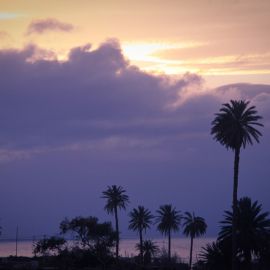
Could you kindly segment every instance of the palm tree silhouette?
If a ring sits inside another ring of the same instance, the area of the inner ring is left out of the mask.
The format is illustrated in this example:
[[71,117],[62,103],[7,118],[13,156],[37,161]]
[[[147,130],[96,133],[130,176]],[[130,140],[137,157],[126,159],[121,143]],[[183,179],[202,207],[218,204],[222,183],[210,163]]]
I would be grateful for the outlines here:
[[[260,253],[267,244],[267,240],[270,234],[270,219],[268,218],[269,214],[268,212],[262,212],[262,205],[256,201],[252,202],[250,198],[244,197],[239,200],[237,208],[236,230],[237,232],[236,236],[238,245],[237,255],[238,253],[241,258],[241,261],[244,261],[245,265],[245,269],[251,269],[251,263],[252,255],[259,255]],[[219,234],[218,241],[230,241],[232,237],[232,231],[233,213],[230,211],[225,211],[224,217],[225,219],[221,222],[222,226],[221,230]]]
[[202,262],[202,269],[213,270],[227,270],[230,268],[231,264],[230,265],[231,257],[231,244],[223,241],[216,241],[218,242],[209,243],[204,247],[202,247],[202,251],[199,255],[199,262]]
[[119,230],[118,213],[118,209],[126,209],[127,204],[129,203],[129,199],[128,195],[124,194],[127,192],[120,186],[113,185],[107,187],[107,190],[102,192],[103,196],[101,197],[107,200],[104,209],[110,214],[114,214],[115,218],[116,239],[116,258],[118,261],[119,253]]
[[[151,263],[152,257],[156,255],[158,253],[159,249],[158,245],[154,242],[151,240],[144,240],[142,246],[143,250],[143,254],[144,262],[145,264],[150,263]],[[141,244],[139,243],[135,245],[137,250],[141,251]]]
[[183,233],[187,236],[190,236],[191,240],[190,252],[189,267],[191,270],[192,268],[192,258],[193,246],[193,242],[194,238],[202,235],[205,234],[207,227],[207,225],[204,219],[204,218],[197,216],[194,215],[194,213],[192,214],[189,212],[185,212],[185,214],[183,218],[184,220],[184,224],[183,222],[184,229]]
[[239,101],[231,100],[230,103],[223,104],[223,106],[217,114],[215,118],[212,122],[212,126],[211,133],[214,137],[215,140],[219,142],[223,145],[228,149],[232,149],[234,152],[234,173],[233,196],[233,203],[232,238],[232,270],[236,269],[236,255],[237,250],[236,233],[237,200],[238,180],[239,169],[240,151],[241,147],[245,148],[247,144],[253,144],[253,138],[257,142],[259,142],[259,138],[262,134],[258,130],[253,127],[256,126],[264,126],[258,122],[262,117],[258,115],[254,105],[249,107],[249,101],[245,101],[241,100]]
[[130,213],[129,216],[131,218],[129,222],[129,229],[134,230],[132,231],[137,231],[139,232],[140,242],[140,252],[141,262],[143,265],[143,239],[142,232],[148,228],[150,228],[150,224],[152,223],[153,216],[152,216],[150,211],[142,206],[138,206],[137,210],[135,207]]
[[171,232],[174,231],[179,231],[179,228],[181,219],[180,212],[175,209],[171,204],[163,205],[157,210],[158,217],[157,215],[157,221],[158,225],[157,227],[158,231],[159,231],[166,236],[168,236],[168,254],[169,262],[171,259]]

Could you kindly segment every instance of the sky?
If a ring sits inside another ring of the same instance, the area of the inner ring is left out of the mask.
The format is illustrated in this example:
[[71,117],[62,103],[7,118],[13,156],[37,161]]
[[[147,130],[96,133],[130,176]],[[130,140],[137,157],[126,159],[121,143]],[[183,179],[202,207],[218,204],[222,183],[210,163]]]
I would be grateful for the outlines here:
[[[241,152],[239,183],[239,197],[248,196],[262,203],[264,211],[270,211],[269,191],[270,129],[270,45],[269,29],[270,1],[172,1],[151,0],[147,1],[92,1],[80,0],[72,1],[0,0],[0,177],[1,181],[0,198],[0,224],[2,228],[2,239],[14,238],[17,224],[22,238],[59,233],[59,224],[65,217],[72,218],[76,216],[97,216],[101,221],[114,219],[103,210],[105,202],[101,197],[103,191],[112,184],[121,185],[130,197],[130,203],[126,211],[120,212],[120,228],[122,237],[137,236],[128,230],[128,212],[142,204],[154,213],[160,205],[170,203],[182,212],[192,211],[205,218],[208,225],[207,236],[217,236],[223,211],[230,208],[232,197],[233,153],[214,141],[210,134],[211,123],[222,104],[234,99],[249,100],[263,117],[264,127],[260,129],[263,134],[260,144],[249,146]],[[156,231],[152,230],[148,237],[160,236]]]

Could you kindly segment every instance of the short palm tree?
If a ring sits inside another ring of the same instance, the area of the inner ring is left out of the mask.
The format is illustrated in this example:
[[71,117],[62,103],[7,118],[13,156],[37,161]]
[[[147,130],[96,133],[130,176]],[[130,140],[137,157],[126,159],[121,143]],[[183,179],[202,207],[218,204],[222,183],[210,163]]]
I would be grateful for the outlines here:
[[146,230],[148,227],[149,229],[152,222],[153,216],[152,216],[150,211],[144,207],[142,206],[138,206],[137,210],[135,207],[129,214],[130,218],[129,225],[129,229],[134,230],[132,231],[137,231],[139,232],[140,242],[140,251],[141,263],[143,263],[143,235],[142,237],[143,230],[147,231]]
[[183,233],[187,236],[189,236],[191,239],[190,253],[189,266],[190,270],[192,267],[192,259],[193,245],[193,241],[195,237],[198,237],[206,233],[207,225],[204,219],[204,218],[197,216],[194,215],[194,213],[192,214],[189,212],[185,212],[185,214],[183,218],[184,220],[184,224],[183,222],[184,229]]
[[157,227],[158,231],[159,231],[166,236],[168,236],[168,254],[169,262],[171,259],[171,233],[174,231],[179,231],[180,223],[181,219],[180,212],[175,209],[171,204],[167,205],[162,205],[157,211],[158,216],[157,217],[157,221],[158,225]]
[[219,142],[227,148],[234,151],[234,173],[233,196],[233,211],[232,234],[232,270],[236,270],[236,253],[237,249],[236,234],[236,221],[237,201],[238,179],[239,170],[240,150],[242,147],[245,148],[247,144],[253,144],[253,140],[259,143],[259,138],[262,134],[254,126],[264,126],[258,122],[262,117],[258,115],[256,110],[254,106],[249,106],[249,102],[241,100],[239,101],[231,100],[230,103],[223,104],[223,106],[217,114],[215,118],[212,122],[212,126],[211,133],[214,137],[215,140]]
[[125,193],[127,192],[120,186],[113,185],[107,187],[107,190],[102,192],[103,196],[101,197],[107,200],[104,209],[110,214],[114,214],[115,218],[116,241],[116,257],[118,261],[119,253],[119,230],[118,213],[118,209],[126,209],[126,207],[129,201],[129,197]]
[[202,262],[203,266],[205,266],[201,269],[214,270],[226,270],[230,269],[231,263],[230,264],[231,258],[231,244],[226,242],[220,241],[216,241],[218,242],[209,243],[204,247],[202,247],[202,250],[199,255],[199,261]]
[[[144,240],[142,246],[143,250],[143,254],[144,262],[145,264],[150,263],[151,263],[152,259],[152,257],[156,255],[159,251],[159,249],[158,245],[154,242],[150,240]],[[140,251],[141,253],[141,244],[139,243],[140,244],[136,244],[136,249]]]
[[[250,198],[244,197],[239,200],[237,208],[236,230],[237,232],[236,236],[238,245],[238,249],[237,252],[241,258],[240,258],[245,264],[245,269],[251,269],[251,263],[252,255],[259,255],[263,249],[270,234],[270,221],[268,212],[262,212],[262,205],[256,201],[252,202]],[[232,236],[232,229],[233,213],[230,211],[225,211],[224,220],[221,222],[222,226],[218,239],[220,241],[226,241],[231,240]]]

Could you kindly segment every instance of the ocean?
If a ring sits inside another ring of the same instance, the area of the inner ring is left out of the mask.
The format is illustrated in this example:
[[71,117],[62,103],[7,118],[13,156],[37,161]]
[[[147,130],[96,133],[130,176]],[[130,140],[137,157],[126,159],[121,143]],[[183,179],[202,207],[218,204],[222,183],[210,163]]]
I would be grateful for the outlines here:
[[[176,254],[183,262],[188,262],[190,246],[190,239],[186,238],[172,238],[172,256]],[[138,239],[122,239],[120,242],[120,252],[121,256],[130,257],[138,254],[138,252],[135,248],[135,246],[138,242]],[[0,243],[0,257],[5,257],[13,255],[13,257],[16,253],[16,241],[3,241],[3,239]],[[17,256],[25,256],[29,257],[33,256],[33,241],[18,241],[17,248]],[[211,242],[215,241],[215,238],[198,238],[194,240],[193,251],[193,260],[196,261],[200,252],[201,252],[202,247]],[[161,249],[167,249],[167,239],[163,238],[157,239],[152,239],[159,247]]]

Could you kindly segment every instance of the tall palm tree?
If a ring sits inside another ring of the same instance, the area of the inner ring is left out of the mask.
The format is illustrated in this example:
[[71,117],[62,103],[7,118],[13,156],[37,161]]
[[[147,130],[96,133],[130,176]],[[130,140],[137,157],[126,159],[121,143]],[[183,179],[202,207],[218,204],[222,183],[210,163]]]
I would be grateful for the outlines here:
[[167,236],[168,236],[168,254],[169,262],[171,259],[171,235],[172,231],[179,231],[179,228],[181,219],[180,212],[175,209],[171,204],[163,205],[157,210],[158,217],[157,215],[157,222],[158,224],[157,229],[163,234]]
[[249,107],[249,102],[241,100],[240,101],[232,100],[231,99],[230,103],[223,104],[223,106],[217,114],[215,118],[212,122],[212,126],[211,133],[214,137],[215,140],[219,142],[227,148],[234,151],[234,173],[233,196],[233,211],[232,234],[232,270],[236,269],[236,255],[237,250],[236,233],[236,225],[237,203],[238,177],[239,171],[240,150],[242,147],[245,148],[247,144],[253,144],[253,140],[259,143],[259,138],[262,134],[253,126],[264,126],[257,121],[263,118],[258,115],[254,105]]
[[193,246],[193,242],[194,238],[202,235],[205,234],[207,227],[207,225],[204,219],[204,218],[197,216],[194,215],[194,213],[192,214],[189,212],[185,212],[185,214],[183,218],[184,220],[184,224],[183,222],[184,229],[183,233],[187,236],[190,236],[191,240],[190,252],[189,267],[191,270],[192,266],[192,258]]
[[110,214],[114,214],[115,218],[116,241],[116,257],[118,261],[119,253],[119,230],[118,213],[118,209],[123,209],[125,210],[128,203],[129,203],[129,199],[128,195],[124,194],[127,192],[120,186],[113,185],[107,187],[107,190],[102,192],[103,196],[101,197],[107,200],[104,209]]
[[[262,205],[256,201],[252,202],[250,198],[244,197],[239,200],[237,207],[237,213],[236,226],[237,232],[236,236],[238,245],[238,248],[237,252],[245,264],[245,269],[251,269],[251,263],[252,255],[260,255],[264,248],[267,244],[267,240],[270,235],[270,221],[268,212],[262,212]],[[232,237],[232,229],[233,213],[230,211],[225,211],[224,220],[221,222],[222,226],[218,239],[220,241],[229,241]]]
[[144,207],[139,205],[137,209],[135,208],[131,211],[129,215],[130,219],[129,224],[129,229],[134,230],[132,231],[137,231],[139,232],[140,242],[140,251],[141,263],[143,263],[143,239],[142,232],[148,228],[150,228],[150,224],[152,223],[153,216],[152,216],[150,211]]

